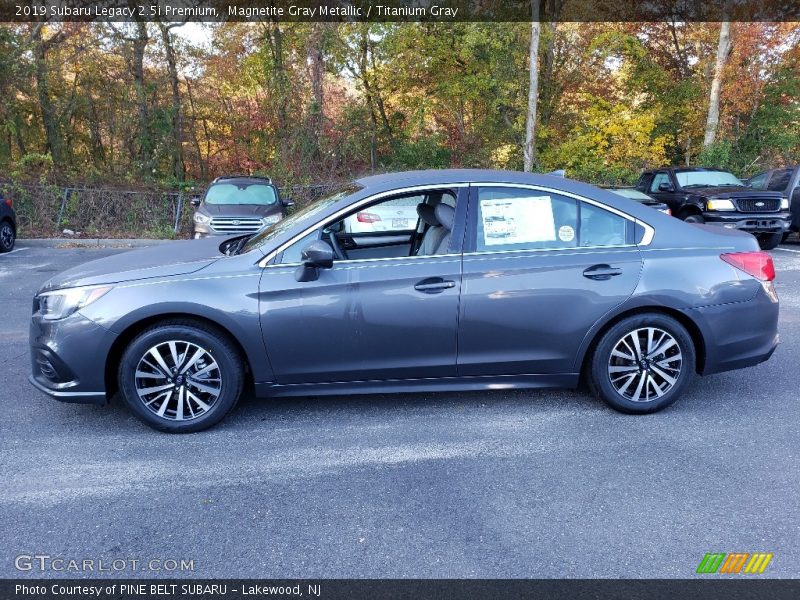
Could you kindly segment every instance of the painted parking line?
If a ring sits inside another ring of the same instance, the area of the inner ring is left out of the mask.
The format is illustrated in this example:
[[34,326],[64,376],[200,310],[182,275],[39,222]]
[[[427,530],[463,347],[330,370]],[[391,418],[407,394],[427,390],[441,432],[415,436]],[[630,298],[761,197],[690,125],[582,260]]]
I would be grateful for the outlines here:
[[0,257],[8,256],[17,252],[19,252],[24,251],[30,249],[27,247],[20,247],[22,248],[17,248],[13,250],[10,252],[4,253],[0,253]]
[[796,250],[784,248],[775,248],[775,250],[777,250],[787,252],[800,254],[800,250]]

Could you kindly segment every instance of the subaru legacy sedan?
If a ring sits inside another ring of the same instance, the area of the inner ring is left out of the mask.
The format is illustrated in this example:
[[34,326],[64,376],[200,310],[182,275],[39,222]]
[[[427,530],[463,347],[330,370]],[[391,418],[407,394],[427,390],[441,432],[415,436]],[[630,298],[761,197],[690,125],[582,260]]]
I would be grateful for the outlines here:
[[[62,401],[103,403],[118,393],[135,415],[154,428],[171,432],[196,432],[219,422],[236,404],[246,386],[262,397],[425,391],[575,387],[584,380],[601,400],[626,413],[648,413],[667,407],[681,395],[695,374],[706,375],[767,361],[777,346],[778,301],[772,260],[748,233],[686,223],[613,193],[560,177],[484,170],[440,170],[364,177],[254,235],[182,242],[115,255],[64,272],[47,282],[34,299],[30,335],[33,386]],[[417,219],[396,219],[383,230],[353,231],[344,224],[358,212],[379,213],[398,204],[415,204]]]

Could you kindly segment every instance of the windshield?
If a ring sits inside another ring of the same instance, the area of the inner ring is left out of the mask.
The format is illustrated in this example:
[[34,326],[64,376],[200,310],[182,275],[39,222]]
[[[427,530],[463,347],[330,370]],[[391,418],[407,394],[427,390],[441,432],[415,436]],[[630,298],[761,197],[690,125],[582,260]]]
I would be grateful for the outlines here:
[[639,191],[634,189],[611,189],[612,192],[617,194],[631,199],[640,200],[654,200],[649,196]]
[[275,204],[278,200],[274,186],[261,183],[218,183],[212,185],[207,191],[204,202],[211,205],[250,205],[267,206]]
[[742,181],[730,173],[722,171],[677,171],[675,175],[679,185],[683,188],[697,186],[707,187],[726,186],[743,186]]
[[268,228],[262,230],[247,240],[240,252],[245,253],[259,247],[297,225],[306,222],[311,222],[314,216],[336,201],[363,188],[356,184],[349,184],[332,195],[322,198],[276,223]]

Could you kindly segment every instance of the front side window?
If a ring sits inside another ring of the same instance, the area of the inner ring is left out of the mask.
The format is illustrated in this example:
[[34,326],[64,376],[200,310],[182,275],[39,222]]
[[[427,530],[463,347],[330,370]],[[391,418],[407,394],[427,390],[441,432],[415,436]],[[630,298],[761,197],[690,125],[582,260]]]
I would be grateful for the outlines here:
[[577,235],[578,221],[576,200],[548,192],[525,189],[489,187],[479,189],[478,198],[477,233],[476,247],[477,251],[493,251],[562,248],[576,247],[578,243]]
[[656,192],[660,191],[659,186],[663,183],[671,184],[670,178],[668,173],[657,173],[654,177],[650,189],[651,192]]
[[362,209],[344,219],[343,228],[345,233],[398,232],[416,229],[418,220],[417,207],[426,198],[422,195],[396,198]]

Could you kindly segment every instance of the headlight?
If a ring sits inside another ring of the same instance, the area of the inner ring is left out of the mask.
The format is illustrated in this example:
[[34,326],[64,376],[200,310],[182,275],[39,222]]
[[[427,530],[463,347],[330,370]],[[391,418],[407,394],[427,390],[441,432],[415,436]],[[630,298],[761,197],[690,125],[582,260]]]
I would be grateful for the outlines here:
[[38,296],[39,312],[44,320],[57,320],[62,319],[97,300],[111,290],[113,286],[89,286],[63,289],[44,293]]
[[735,210],[735,206],[731,200],[723,199],[713,199],[708,201],[708,205],[707,203],[708,210],[731,211]]
[[282,216],[275,214],[277,215],[273,215],[267,216],[262,218],[262,221],[265,226],[268,226],[276,223],[281,220]]
[[200,213],[195,213],[194,218],[194,222],[200,224],[206,224],[210,222],[211,218],[207,216]]
[[788,198],[782,198],[781,203],[781,210],[788,210],[789,208],[789,202]]

